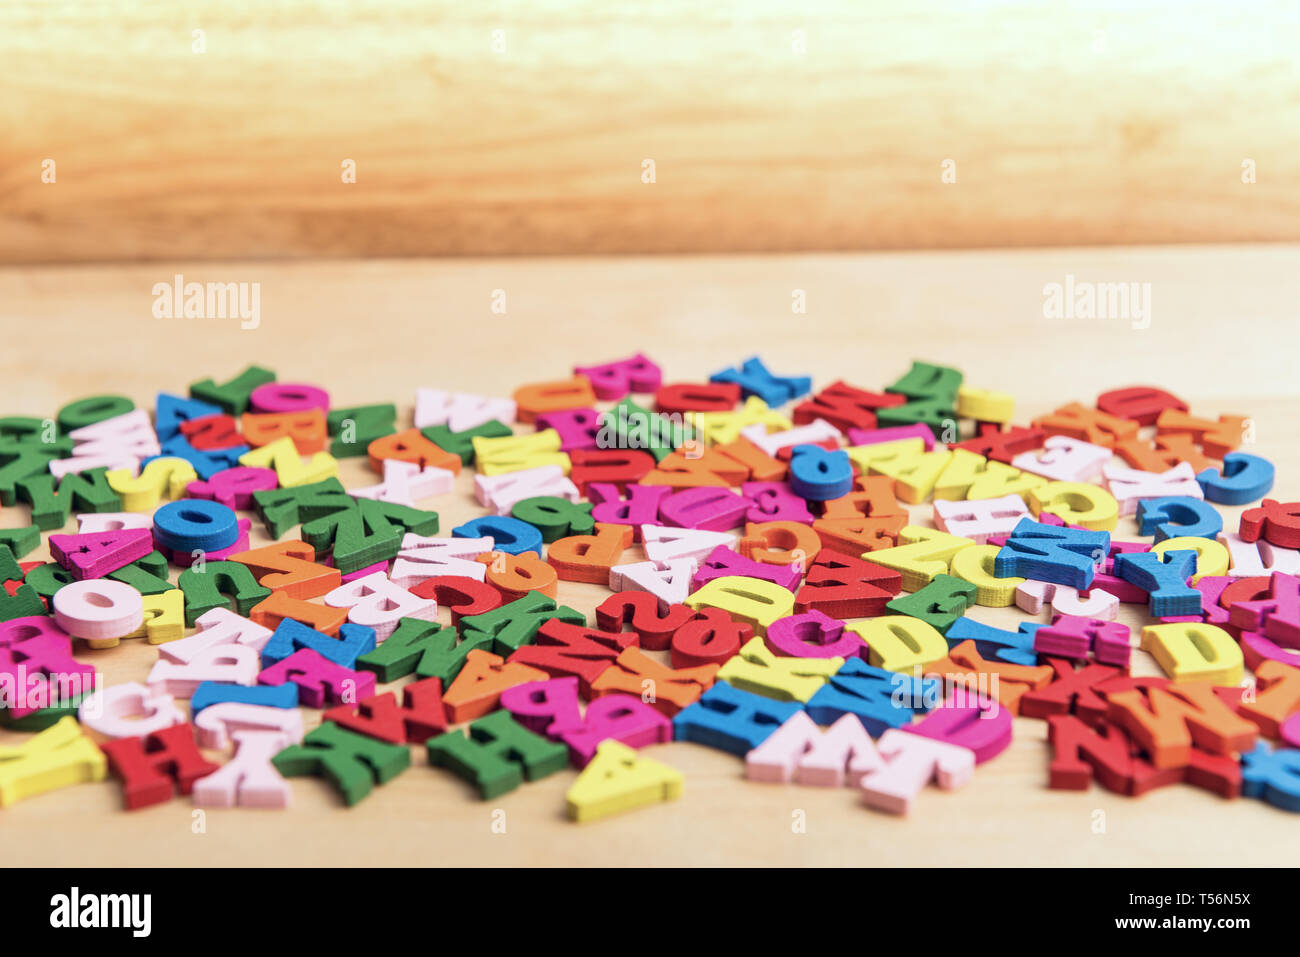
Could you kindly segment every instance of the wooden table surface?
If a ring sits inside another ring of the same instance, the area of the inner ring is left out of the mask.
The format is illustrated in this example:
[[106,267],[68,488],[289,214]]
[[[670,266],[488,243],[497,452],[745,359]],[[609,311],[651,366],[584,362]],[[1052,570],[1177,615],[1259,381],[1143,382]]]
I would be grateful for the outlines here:
[[[1255,451],[1278,465],[1277,497],[1300,493],[1295,355],[1300,249],[1273,247],[703,258],[496,260],[29,268],[0,271],[2,414],[52,415],[66,400],[119,391],[150,407],[158,390],[181,393],[195,378],[230,376],[252,361],[270,367],[282,378],[325,385],[337,405],[394,400],[408,423],[416,386],[507,394],[521,383],[565,376],[575,362],[605,361],[642,348],[662,364],[667,381],[694,381],[757,352],[779,373],[811,373],[819,387],[838,377],[865,387],[883,387],[919,358],[958,366],[969,384],[1016,393],[1018,423],[1073,399],[1090,403],[1106,388],[1145,383],[1165,386],[1188,400],[1194,413],[1238,412],[1255,418]],[[127,814],[116,781],[55,791],[0,810],[0,855],[8,865],[595,865],[1288,864],[1296,860],[1300,820],[1252,799],[1227,802],[1194,787],[1174,786],[1131,800],[1100,789],[1064,793],[1046,789],[1045,722],[1017,718],[1015,743],[958,792],[923,792],[912,817],[896,818],[864,808],[854,791],[747,783],[739,758],[681,742],[654,748],[652,754],[685,773],[682,799],[580,827],[564,819],[564,794],[576,774],[568,770],[485,803],[451,772],[428,768],[419,747],[409,770],[349,810],[320,779],[294,779],[291,811],[209,810],[198,834],[187,798]],[[261,282],[262,315],[258,329],[241,330],[235,320],[153,319],[151,288],[178,272],[193,280]],[[1080,280],[1151,282],[1152,321],[1044,319],[1043,287],[1068,275]],[[141,641],[79,654],[113,683],[144,678],[157,651]],[[467,469],[454,493],[419,503],[441,512],[443,533],[478,513]],[[560,583],[560,600],[588,612],[606,591],[597,586]],[[374,482],[359,458],[341,462],[344,485]],[[980,621],[1011,624],[1022,612],[980,607],[970,613]],[[0,526],[28,525],[27,508],[0,510]],[[807,314],[791,314],[792,290],[806,292]],[[1158,673],[1150,657],[1138,652],[1135,672]],[[505,291],[506,314],[492,312],[494,289]],[[1137,534],[1132,518],[1121,520],[1118,539]],[[926,506],[912,508],[920,524],[931,524]],[[1123,606],[1123,619],[1136,625],[1135,606]],[[806,832],[791,827],[802,811]]]

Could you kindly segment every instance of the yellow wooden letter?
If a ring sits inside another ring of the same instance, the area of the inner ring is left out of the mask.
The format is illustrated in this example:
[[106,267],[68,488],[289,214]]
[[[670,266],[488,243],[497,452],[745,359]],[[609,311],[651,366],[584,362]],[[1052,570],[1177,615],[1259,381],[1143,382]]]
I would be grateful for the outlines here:
[[[895,479],[895,494],[902,501],[912,504],[924,502],[934,491],[936,483],[953,456],[947,449],[925,452],[922,440],[917,438],[848,449],[851,461],[858,462],[859,468],[869,474],[885,475]],[[879,445],[892,448],[880,449]]]
[[612,738],[601,743],[589,764],[583,769],[566,794],[567,813],[572,820],[583,822],[653,804],[678,799],[683,791],[684,777],[679,771],[654,760],[639,757],[636,750]]
[[948,534],[940,530],[908,525],[901,530],[896,547],[861,553],[861,557],[876,564],[899,571],[902,576],[902,588],[908,591],[916,591],[928,584],[937,574],[947,573],[950,559],[962,549],[975,544],[974,540]]
[[886,474],[877,467],[891,467],[923,455],[925,447],[923,440],[918,437],[850,447],[845,450],[850,459],[862,474]]
[[316,452],[304,463],[291,437],[283,436],[268,444],[254,449],[241,456],[238,461],[245,466],[275,469],[281,487],[293,487],[318,482],[338,475],[337,460],[328,452]]
[[1025,582],[1025,578],[1017,577],[998,578],[994,575],[995,559],[1001,547],[993,545],[977,545],[959,550],[950,561],[950,574],[976,585],[977,591],[976,604],[988,607],[1006,607],[1014,604],[1017,587]]
[[893,615],[847,624],[846,628],[858,634],[869,646],[869,660],[872,665],[890,671],[905,672],[929,665],[948,656],[948,646],[943,634],[926,622],[906,615]]
[[802,658],[778,656],[769,649],[762,638],[755,637],[745,644],[737,655],[728,660],[717,673],[717,678],[725,681],[736,688],[778,700],[807,702],[844,663],[843,657],[819,658]]
[[958,416],[964,418],[971,418],[981,422],[991,422],[1002,424],[1010,422],[1013,416],[1015,402],[1014,397],[1006,393],[961,386],[958,390],[955,410]]
[[1206,538],[1189,536],[1168,538],[1152,547],[1151,551],[1163,556],[1166,552],[1181,550],[1193,550],[1197,552],[1196,572],[1190,577],[1193,584],[1206,575],[1215,576],[1226,575],[1229,568],[1230,554],[1227,548],[1220,542]]
[[787,589],[769,581],[743,576],[724,576],[708,582],[686,599],[685,605],[698,611],[701,607],[716,607],[725,611],[734,618],[750,624],[756,636],[765,636],[768,624],[793,613],[794,594]]
[[989,461],[982,473],[978,475],[967,490],[965,496],[967,500],[998,498],[1014,494],[1024,500],[1032,490],[1044,484],[1047,480],[1040,476],[1017,469],[1004,463]]
[[477,437],[472,438],[477,469],[481,474],[494,475],[551,465],[559,465],[567,476],[571,471],[571,462],[568,454],[560,451],[562,441],[558,431],[552,428],[534,433],[491,438]]
[[[159,644],[185,638],[185,615],[184,592],[179,589],[171,589],[159,594],[142,596],[144,619],[140,628],[124,638],[146,638],[150,644]],[[117,646],[119,638],[88,640],[88,646],[92,649]]]
[[750,396],[740,410],[724,412],[698,412],[688,413],[688,421],[703,440],[711,444],[725,444],[739,439],[742,428],[756,424],[762,424],[769,433],[791,429],[793,424],[787,417],[769,408],[766,402],[757,396]]
[[1117,501],[1109,492],[1097,485],[1079,482],[1054,481],[1032,490],[1027,501],[1035,516],[1045,512],[1056,515],[1068,524],[1077,525],[1094,530],[1114,531],[1118,523],[1119,509]]
[[1200,622],[1174,622],[1146,627],[1142,630],[1141,647],[1150,653],[1174,681],[1209,681],[1216,685],[1235,686],[1241,682],[1243,674],[1243,655],[1240,647],[1226,631],[1216,626]]
[[198,476],[190,462],[180,457],[162,457],[150,461],[142,468],[138,477],[132,475],[129,469],[120,469],[107,472],[105,477],[109,485],[122,499],[124,509],[133,512],[152,511],[164,497],[170,500],[178,499],[184,494],[187,483],[198,480]]
[[1014,494],[1024,497],[1029,490],[1043,484],[1046,480],[999,462],[989,461],[985,457],[963,449],[954,449],[950,460],[934,486],[934,498],[948,500],[979,499],[999,497]]
[[106,776],[107,762],[104,754],[82,730],[74,717],[67,716],[15,747],[0,747],[0,807],[5,807],[19,800],[70,785],[103,780]]

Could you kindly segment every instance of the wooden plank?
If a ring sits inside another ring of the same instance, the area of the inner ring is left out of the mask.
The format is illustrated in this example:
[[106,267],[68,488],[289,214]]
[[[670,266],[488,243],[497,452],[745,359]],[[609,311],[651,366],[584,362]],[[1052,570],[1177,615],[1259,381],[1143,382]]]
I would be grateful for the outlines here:
[[[1300,123],[1293,122],[1300,85],[1290,60],[1300,44],[1300,11],[1284,3],[1225,10],[1221,3],[1065,5],[1012,0],[924,0],[887,7],[844,0],[706,5],[680,0],[620,4],[617,12],[593,0],[516,0],[487,7],[444,0],[386,0],[340,5],[315,1],[198,3],[174,9],[135,0],[104,6],[77,0],[15,0],[0,6],[0,58],[7,78],[0,106],[0,259],[11,263],[195,258],[799,250],[1274,240],[1300,238]],[[356,183],[340,181],[344,160],[356,161]],[[1256,184],[1241,182],[1246,160],[1256,163]],[[655,183],[641,181],[645,160],[655,161]],[[54,160],[55,183],[42,182],[45,160]],[[956,183],[941,181],[947,160],[955,164]]]

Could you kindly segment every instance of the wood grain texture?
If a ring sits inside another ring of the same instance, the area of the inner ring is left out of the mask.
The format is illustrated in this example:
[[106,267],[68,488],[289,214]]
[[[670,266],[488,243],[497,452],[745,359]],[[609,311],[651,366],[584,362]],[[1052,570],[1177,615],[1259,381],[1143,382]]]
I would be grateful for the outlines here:
[[[877,249],[1275,240],[1300,238],[1300,84],[1292,58],[1300,43],[1300,10],[1290,4],[1107,2],[1075,6],[1015,0],[921,0],[903,5],[851,0],[599,3],[594,0],[505,0],[485,5],[423,0],[148,3],[142,1],[12,0],[0,6],[0,261],[24,263],[150,259]],[[343,160],[356,161],[357,183],[341,183]],[[42,183],[42,162],[55,160],[56,183]],[[956,183],[940,181],[945,159],[956,163]],[[656,162],[656,183],[641,182],[645,159]],[[1257,183],[1241,182],[1246,159],[1256,162]],[[191,52],[195,29],[204,31],[205,53]]]
[[[604,361],[644,347],[664,366],[667,381],[694,381],[757,350],[778,373],[811,373],[819,386],[839,377],[865,387],[884,386],[917,357],[957,365],[971,385],[1011,390],[1018,397],[1017,422],[1116,386],[1154,382],[1182,395],[1197,413],[1239,412],[1255,417],[1256,452],[1275,461],[1283,501],[1300,494],[1300,387],[1290,369],[1299,344],[1300,248],[1227,248],[765,257],[61,267],[0,270],[0,380],[6,383],[2,414],[50,415],[66,400],[102,392],[123,392],[144,403],[208,374],[221,378],[256,360],[290,380],[320,383],[338,405],[393,400],[407,422],[418,385],[508,394],[517,384],[565,376],[575,362]],[[419,748],[412,768],[350,810],[320,780],[296,779],[292,812],[208,811],[205,834],[191,832],[193,806],[185,799],[126,814],[116,782],[72,787],[0,811],[6,862],[14,864],[338,865],[950,865],[1281,865],[1295,860],[1294,818],[1251,799],[1226,802],[1191,787],[1173,786],[1132,801],[1105,791],[1059,792],[1046,789],[1045,722],[1017,718],[1014,744],[957,793],[924,792],[912,817],[900,820],[864,809],[852,791],[745,782],[738,758],[679,742],[652,751],[686,776],[682,800],[580,827],[563,819],[564,793],[576,774],[568,770],[486,803],[448,772],[428,768]],[[1053,323],[1041,317],[1041,286],[1066,274],[1152,282],[1153,319],[1145,331],[1104,320]],[[149,313],[151,285],[177,272],[194,279],[261,281],[264,307],[261,326],[244,331],[223,320],[154,320]],[[116,649],[78,654],[100,667],[109,683],[142,679],[158,654],[154,647],[129,641]],[[480,513],[467,472],[454,493],[420,503],[441,512],[443,532]],[[559,599],[588,613],[606,592],[598,586],[560,583]],[[1015,610],[975,608],[971,617],[1005,627],[1025,617]],[[345,485],[373,482],[360,459],[342,460]],[[791,318],[789,288],[808,289],[809,315]],[[495,287],[509,291],[507,314],[491,315],[488,296]],[[26,525],[26,507],[0,509],[0,526]],[[1136,673],[1159,673],[1149,656],[1137,652]],[[493,811],[506,810],[506,834],[492,833]],[[791,831],[796,810],[806,813],[807,833]],[[928,506],[911,508],[918,523],[931,525]],[[1136,535],[1132,518],[1122,520],[1117,538]],[[1092,833],[1097,810],[1105,812],[1106,833]],[[1143,620],[1125,605],[1125,621]]]

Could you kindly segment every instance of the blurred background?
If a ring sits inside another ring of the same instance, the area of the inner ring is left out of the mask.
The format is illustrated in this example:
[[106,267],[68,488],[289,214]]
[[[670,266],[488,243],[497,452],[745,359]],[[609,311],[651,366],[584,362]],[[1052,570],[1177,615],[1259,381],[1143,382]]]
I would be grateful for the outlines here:
[[269,2],[6,0],[0,7],[0,262],[16,264],[218,259],[924,249],[1295,240],[1300,232],[1300,77],[1300,5],[1284,3],[988,0],[806,0],[451,2],[447,0],[280,0]]

